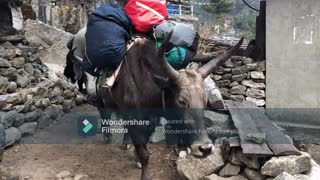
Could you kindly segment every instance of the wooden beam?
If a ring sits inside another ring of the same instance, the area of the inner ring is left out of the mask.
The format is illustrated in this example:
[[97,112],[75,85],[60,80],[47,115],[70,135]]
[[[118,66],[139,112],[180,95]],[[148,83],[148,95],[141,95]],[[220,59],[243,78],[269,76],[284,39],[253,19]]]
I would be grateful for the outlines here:
[[236,102],[237,106],[240,107],[244,108],[244,110],[248,115],[254,122],[256,128],[259,132],[267,134],[266,135],[266,143],[273,153],[278,156],[287,155],[300,155],[300,154],[299,150],[295,147],[289,137],[287,136],[276,127],[266,115],[263,109],[259,108],[254,104],[250,102]]
[[234,124],[238,130],[239,132],[241,146],[244,154],[251,155],[268,156],[273,155],[272,151],[271,151],[266,143],[257,144],[247,139],[247,134],[250,133],[260,133],[256,126],[255,120],[250,116],[250,109],[249,109],[244,106],[243,106],[241,102],[231,101],[227,101],[226,104],[229,110],[233,120]]

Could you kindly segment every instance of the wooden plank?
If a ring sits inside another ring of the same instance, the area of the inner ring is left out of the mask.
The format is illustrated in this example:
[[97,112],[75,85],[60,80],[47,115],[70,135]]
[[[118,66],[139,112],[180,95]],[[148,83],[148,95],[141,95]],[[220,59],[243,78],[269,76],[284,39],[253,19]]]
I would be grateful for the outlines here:
[[261,132],[266,134],[266,143],[273,153],[278,156],[287,155],[298,155],[300,154],[299,150],[295,147],[290,139],[274,125],[271,121],[266,115],[263,109],[259,108],[254,104],[250,102],[239,102],[237,103],[241,103],[241,107],[245,108],[250,117],[255,121],[256,128]]
[[248,140],[247,139],[247,134],[250,133],[260,133],[256,126],[254,119],[250,116],[249,109],[242,106],[241,102],[231,101],[226,101],[226,102],[234,123],[239,132],[241,146],[244,154],[248,154],[249,155],[253,154],[255,155],[266,156],[273,155],[272,151],[270,150],[265,142],[261,144],[257,144]]
[[250,108],[250,112],[251,117],[255,120],[257,129],[262,132],[267,134],[266,135],[266,142],[269,147],[273,152],[274,154],[278,156],[287,155],[299,155],[301,154],[298,149],[294,146],[291,140],[273,124],[269,118],[268,118],[263,109],[259,108],[252,103],[248,102],[243,102],[243,105],[249,108]]

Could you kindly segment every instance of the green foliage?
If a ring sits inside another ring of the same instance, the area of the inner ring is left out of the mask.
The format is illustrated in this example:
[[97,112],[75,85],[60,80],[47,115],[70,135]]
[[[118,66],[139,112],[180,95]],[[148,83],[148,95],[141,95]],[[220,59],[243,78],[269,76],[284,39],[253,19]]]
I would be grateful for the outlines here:
[[226,13],[230,11],[234,8],[234,4],[235,4],[234,0],[210,0],[210,5],[206,5],[201,7],[206,11],[210,13]]
[[251,12],[245,15],[235,17],[235,26],[236,28],[241,30],[246,39],[253,39],[255,38],[256,26],[256,16],[258,16],[254,13]]

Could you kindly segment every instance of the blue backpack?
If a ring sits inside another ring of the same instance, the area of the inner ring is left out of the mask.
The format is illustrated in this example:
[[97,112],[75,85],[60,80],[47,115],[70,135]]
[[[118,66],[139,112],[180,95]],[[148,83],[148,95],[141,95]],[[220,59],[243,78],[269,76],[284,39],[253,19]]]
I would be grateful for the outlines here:
[[121,8],[114,4],[108,5],[103,5],[93,11],[89,17],[87,27],[87,31],[85,35],[86,43],[86,54],[88,59],[92,65],[96,68],[106,68],[104,67],[114,68],[118,67],[125,55],[127,48],[127,43],[131,38],[131,32],[134,26],[131,20],[123,8]]

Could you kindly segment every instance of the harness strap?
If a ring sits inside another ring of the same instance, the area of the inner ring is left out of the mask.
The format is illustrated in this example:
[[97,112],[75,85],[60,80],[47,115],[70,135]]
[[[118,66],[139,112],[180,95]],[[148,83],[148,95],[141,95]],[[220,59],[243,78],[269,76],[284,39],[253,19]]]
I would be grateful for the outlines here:
[[165,91],[162,91],[161,93],[162,107],[162,108],[165,113],[166,108],[165,97]]

